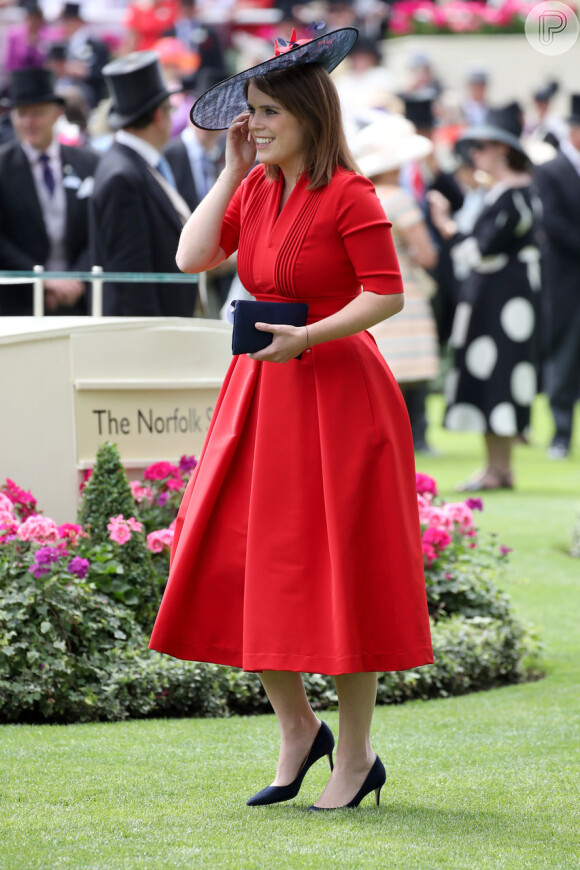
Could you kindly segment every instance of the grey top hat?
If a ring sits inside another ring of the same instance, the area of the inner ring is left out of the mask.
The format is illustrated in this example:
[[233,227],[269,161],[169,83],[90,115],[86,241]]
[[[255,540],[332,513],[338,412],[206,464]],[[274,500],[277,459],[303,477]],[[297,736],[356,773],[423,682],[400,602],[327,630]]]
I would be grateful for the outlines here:
[[299,64],[320,64],[329,74],[344,59],[357,41],[359,30],[354,27],[346,27],[328,33],[313,39],[295,41],[295,32],[289,42],[281,39],[276,40],[275,56],[249,69],[230,77],[203,93],[195,103],[190,116],[193,124],[203,129],[214,130],[227,129],[236,116],[247,108],[247,104],[244,87],[247,80],[279,70],[289,68]]
[[516,103],[511,103],[506,106],[496,109],[489,109],[484,123],[468,128],[456,143],[455,149],[463,159],[469,159],[469,153],[475,142],[487,141],[503,143],[526,156],[528,156],[520,140],[522,130],[521,107]]
[[163,78],[157,53],[153,51],[135,51],[108,64],[102,69],[109,94],[112,101],[108,115],[109,124],[114,130],[129,126],[174,93],[179,92],[180,88],[169,89]]
[[26,67],[12,72],[9,81],[9,96],[2,99],[0,105],[4,108],[12,109],[23,106],[47,103],[56,103],[64,106],[65,100],[54,92],[54,75],[49,69]]

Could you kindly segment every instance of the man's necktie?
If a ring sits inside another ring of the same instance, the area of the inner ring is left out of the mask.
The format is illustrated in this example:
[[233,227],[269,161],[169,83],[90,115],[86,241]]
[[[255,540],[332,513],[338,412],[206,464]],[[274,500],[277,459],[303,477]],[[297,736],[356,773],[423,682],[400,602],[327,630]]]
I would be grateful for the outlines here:
[[157,164],[156,168],[160,173],[172,187],[176,189],[176,182],[171,168],[166,158],[162,156]]
[[50,164],[48,154],[42,153],[39,158],[39,163],[41,164],[42,168],[43,179],[51,197],[53,196],[55,188],[55,179]]

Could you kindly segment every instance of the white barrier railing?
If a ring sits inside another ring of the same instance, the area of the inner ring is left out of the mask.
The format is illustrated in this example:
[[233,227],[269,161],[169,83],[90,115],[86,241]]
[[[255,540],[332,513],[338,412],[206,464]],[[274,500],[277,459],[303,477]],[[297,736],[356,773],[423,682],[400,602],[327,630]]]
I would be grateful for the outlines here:
[[44,285],[47,280],[56,279],[78,280],[91,284],[91,316],[101,318],[103,308],[103,286],[105,282],[130,283],[145,283],[198,284],[201,306],[203,311],[207,311],[207,287],[205,274],[163,273],[143,273],[103,272],[102,266],[93,266],[90,272],[46,272],[43,266],[37,265],[30,271],[0,271],[0,285],[33,284],[33,317],[44,317]]

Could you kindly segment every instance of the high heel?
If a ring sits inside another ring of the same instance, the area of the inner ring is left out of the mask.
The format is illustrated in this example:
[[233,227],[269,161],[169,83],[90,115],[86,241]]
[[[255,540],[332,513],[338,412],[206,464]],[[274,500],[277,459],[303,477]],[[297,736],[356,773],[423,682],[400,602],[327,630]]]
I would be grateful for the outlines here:
[[292,799],[298,794],[303,780],[310,767],[318,760],[324,756],[328,756],[331,772],[334,768],[332,754],[335,742],[331,729],[322,721],[319,729],[309,752],[296,777],[290,784],[283,786],[268,786],[257,793],[247,801],[247,806],[256,806],[267,805],[286,801]]
[[352,800],[348,803],[339,807],[319,807],[315,805],[311,805],[307,810],[314,811],[327,811],[348,808],[353,808],[358,806],[365,796],[374,790],[377,808],[380,804],[380,792],[386,780],[386,771],[378,755],[377,755],[374,762],[361,787]]

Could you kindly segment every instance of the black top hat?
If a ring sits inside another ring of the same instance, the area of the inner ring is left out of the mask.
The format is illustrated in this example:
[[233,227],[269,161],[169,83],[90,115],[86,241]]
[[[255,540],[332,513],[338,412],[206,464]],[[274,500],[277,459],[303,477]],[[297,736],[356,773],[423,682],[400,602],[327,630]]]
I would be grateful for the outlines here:
[[328,33],[313,39],[296,41],[296,35],[294,30],[289,41],[278,39],[275,44],[276,54],[268,60],[229,78],[212,87],[200,96],[192,108],[190,115],[193,124],[203,129],[214,130],[227,129],[235,117],[246,109],[245,82],[253,78],[301,64],[318,64],[330,73],[344,59],[358,39],[358,29],[354,27],[346,27]]
[[520,137],[523,129],[521,108],[518,103],[514,102],[501,108],[488,110],[485,123],[468,128],[458,140],[455,147],[457,152],[464,158],[473,147],[474,142],[487,141],[504,143],[519,152],[527,156],[526,152],[520,141]]
[[405,105],[405,117],[409,120],[419,129],[425,129],[429,130],[433,128],[435,123],[433,112],[433,102],[437,95],[435,90],[430,88],[424,88],[415,92],[401,95]]
[[571,98],[571,114],[568,119],[569,123],[580,125],[580,94],[573,94]]
[[60,17],[64,19],[78,19],[82,17],[80,11],[80,4],[73,2],[66,2],[62,11]]
[[129,126],[174,93],[179,92],[180,88],[169,89],[163,79],[157,53],[153,51],[135,51],[108,64],[102,70],[112,102],[108,114],[108,120],[111,127],[117,129]]
[[9,96],[0,101],[2,107],[11,109],[23,106],[54,102],[64,106],[65,100],[54,92],[54,75],[49,69],[26,67],[12,72],[9,81]]
[[48,51],[48,61],[65,61],[67,56],[67,44],[64,42],[57,42],[51,44]]

